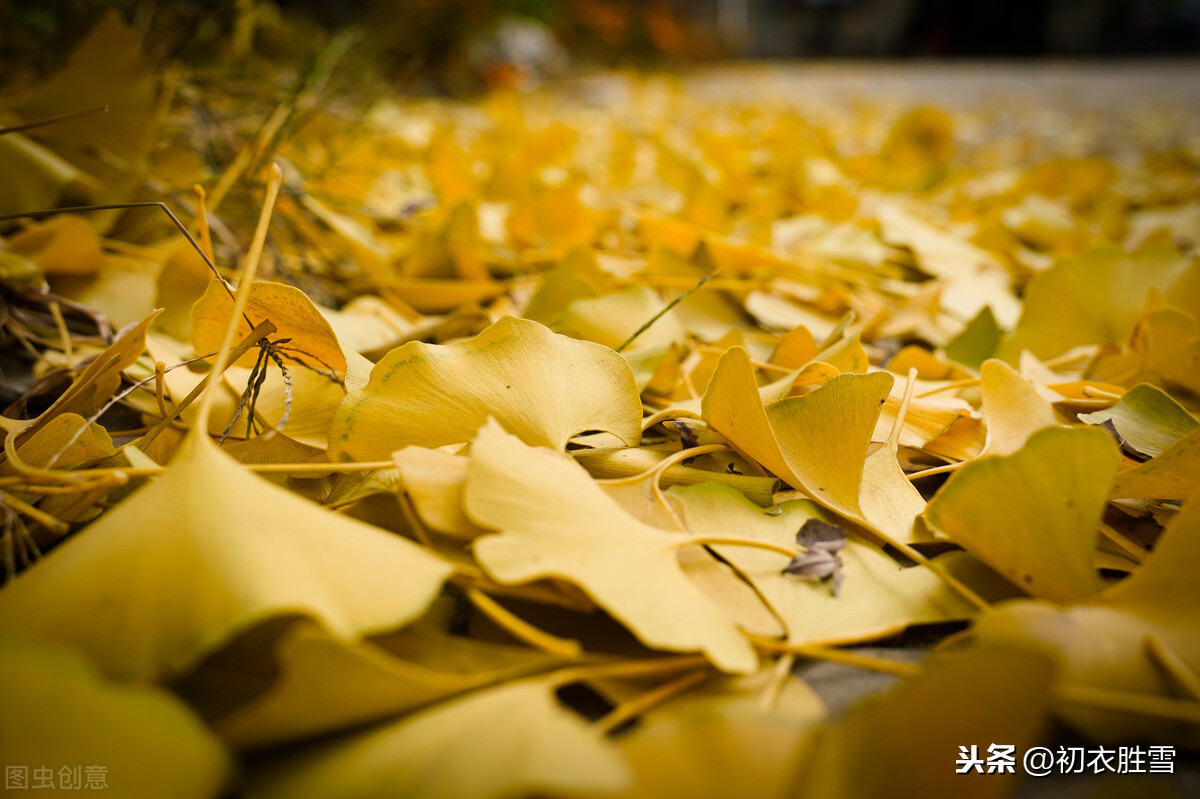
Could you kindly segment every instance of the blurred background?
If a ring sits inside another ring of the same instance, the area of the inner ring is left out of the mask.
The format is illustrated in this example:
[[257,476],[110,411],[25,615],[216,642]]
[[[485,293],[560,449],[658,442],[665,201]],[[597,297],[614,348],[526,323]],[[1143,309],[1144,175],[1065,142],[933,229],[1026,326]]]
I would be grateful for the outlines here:
[[521,78],[510,71],[552,72],[581,64],[649,63],[668,64],[724,58],[783,58],[1142,57],[1200,55],[1200,0],[775,0],[343,0],[38,0],[0,0],[0,52],[6,69],[41,73],[58,62],[106,9],[117,8],[141,30],[151,51],[164,58],[203,60],[230,48],[254,49],[269,57],[301,54],[326,32],[354,25],[364,31],[364,51],[383,69],[399,76],[420,77],[444,88]]

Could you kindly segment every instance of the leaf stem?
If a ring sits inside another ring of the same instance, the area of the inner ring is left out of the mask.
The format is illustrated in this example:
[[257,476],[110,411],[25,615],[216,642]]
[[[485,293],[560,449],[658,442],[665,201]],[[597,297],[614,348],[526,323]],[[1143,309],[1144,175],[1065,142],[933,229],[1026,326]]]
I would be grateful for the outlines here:
[[1142,564],[1145,560],[1147,552],[1121,533],[1106,523],[1101,522],[1099,526],[1100,532],[1109,540],[1119,548],[1138,564]]
[[1177,699],[1159,695],[1077,684],[1058,684],[1052,687],[1052,696],[1057,703],[1091,709],[1134,714],[1200,725],[1200,702]]
[[920,672],[920,665],[897,660],[866,655],[850,650],[835,647],[805,644],[798,645],[757,636],[751,635],[751,640],[756,649],[762,652],[774,654],[791,654],[805,659],[831,662],[900,677],[910,677]]
[[543,652],[566,659],[577,659],[582,654],[583,648],[578,641],[555,636],[542,630],[520,618],[479,589],[469,586],[465,591],[465,595],[475,608],[517,639]]
[[697,670],[685,674],[671,681],[665,683],[620,704],[593,724],[593,728],[604,734],[610,733],[622,724],[639,717],[672,698],[688,691],[706,681],[711,673],[707,670]]
[[678,541],[676,545],[680,547],[692,545],[699,546],[722,545],[734,545],[760,549],[788,557],[790,559],[797,557],[798,552],[783,546],[760,540],[730,536],[697,536]]

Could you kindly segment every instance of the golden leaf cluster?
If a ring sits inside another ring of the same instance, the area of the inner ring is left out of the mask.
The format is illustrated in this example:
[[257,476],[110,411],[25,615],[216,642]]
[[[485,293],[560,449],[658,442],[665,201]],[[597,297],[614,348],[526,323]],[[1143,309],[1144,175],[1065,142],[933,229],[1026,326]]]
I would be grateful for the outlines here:
[[[1024,748],[1069,733],[1095,743],[1196,746],[1200,735],[1200,474],[1200,148],[1170,116],[1097,123],[1064,111],[1022,115],[1006,105],[805,104],[777,67],[731,67],[687,78],[616,73],[463,102],[391,95],[359,106],[321,93],[338,41],[274,108],[146,67],[129,27],[109,16],[57,76],[0,106],[0,215],[24,216],[0,237],[6,349],[27,370],[1,423],[0,719],[6,763],[103,763],[116,796],[386,797],[639,796],[994,796],[1012,789],[1014,776],[954,774],[959,746],[997,742]],[[900,685],[834,718],[793,667],[813,659],[902,676]],[[927,625],[940,644],[918,664],[853,648]]]

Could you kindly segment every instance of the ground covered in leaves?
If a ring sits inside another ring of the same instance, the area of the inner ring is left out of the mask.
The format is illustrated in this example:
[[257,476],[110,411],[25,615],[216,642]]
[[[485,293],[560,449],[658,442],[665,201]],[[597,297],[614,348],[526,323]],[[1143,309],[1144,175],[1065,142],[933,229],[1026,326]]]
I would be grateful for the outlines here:
[[[955,774],[962,747],[1029,747],[1195,747],[1200,736],[1200,475],[1200,128],[1195,104],[1093,103],[1073,88],[989,102],[942,78],[944,107],[916,104],[863,71],[823,76],[819,67],[728,67],[685,78],[612,73],[464,102],[393,95],[354,99],[325,90],[350,44],[335,38],[307,69],[248,79],[149,69],[131,30],[109,17],[56,76],[0,104],[0,254],[5,352],[0,688],[5,768],[100,766],[113,795],[202,797],[997,796],[1016,788],[1016,774]],[[902,677],[892,689],[832,714],[796,668],[817,661]],[[931,651],[918,662],[858,646],[916,629]],[[1118,784],[1172,791],[1158,774],[1104,775]],[[14,216],[85,203],[102,208],[17,220]]]

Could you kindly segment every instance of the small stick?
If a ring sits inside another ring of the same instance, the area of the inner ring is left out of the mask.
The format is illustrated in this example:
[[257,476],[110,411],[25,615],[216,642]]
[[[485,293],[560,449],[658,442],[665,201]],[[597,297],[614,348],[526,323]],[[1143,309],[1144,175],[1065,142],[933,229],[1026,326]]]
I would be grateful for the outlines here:
[[109,109],[107,104],[82,111],[70,113],[21,125],[0,129],[0,136],[13,133],[18,133],[38,128],[76,120],[100,114],[108,113]]
[[283,181],[283,174],[278,165],[273,165],[267,187],[267,194],[244,265],[237,292],[234,297],[234,306],[229,324],[215,360],[209,379],[203,384],[207,386],[197,413],[196,429],[207,431],[209,418],[217,393],[220,376],[230,362],[230,356],[238,326],[237,317],[243,316],[250,290],[265,244],[267,230],[276,199]]

